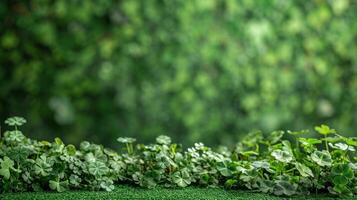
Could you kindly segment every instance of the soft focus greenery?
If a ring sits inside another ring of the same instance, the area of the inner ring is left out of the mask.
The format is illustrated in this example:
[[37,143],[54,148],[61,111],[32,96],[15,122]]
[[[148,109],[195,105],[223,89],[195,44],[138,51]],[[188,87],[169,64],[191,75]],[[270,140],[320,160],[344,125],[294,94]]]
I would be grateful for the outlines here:
[[33,137],[43,139],[61,136],[68,142],[78,143],[84,139],[113,146],[119,136],[136,137],[145,142],[152,141],[157,135],[168,134],[174,139],[189,144],[197,140],[208,144],[231,143],[248,131],[255,129],[263,130],[312,128],[313,124],[328,123],[347,135],[352,135],[357,127],[356,101],[357,97],[357,11],[357,1],[339,0],[334,1],[320,0],[305,1],[281,0],[186,0],[111,1],[107,0],[86,1],[76,0],[69,1],[61,0],[52,1],[40,0],[22,1],[2,0],[0,6],[0,121],[11,115],[20,115],[32,120],[24,129]]

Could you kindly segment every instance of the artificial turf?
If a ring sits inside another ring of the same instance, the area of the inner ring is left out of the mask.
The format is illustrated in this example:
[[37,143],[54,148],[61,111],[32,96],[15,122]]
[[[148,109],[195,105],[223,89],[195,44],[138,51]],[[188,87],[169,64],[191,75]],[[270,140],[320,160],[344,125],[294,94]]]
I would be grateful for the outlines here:
[[[189,199],[217,199],[221,200],[228,199],[250,199],[254,200],[267,199],[288,199],[285,197],[278,197],[266,194],[235,190],[226,190],[218,188],[205,188],[189,187],[181,189],[164,188],[146,189],[131,186],[121,185],[111,192],[99,191],[73,191],[61,193],[51,192],[33,192],[0,194],[0,199],[3,200],[75,200],[84,200],[88,199],[105,200],[128,199],[173,199],[177,200],[182,199],[184,200]],[[332,199],[334,198],[322,195],[317,196],[313,195],[303,197],[293,197],[292,199]],[[348,199],[357,199],[356,197],[345,198]]]

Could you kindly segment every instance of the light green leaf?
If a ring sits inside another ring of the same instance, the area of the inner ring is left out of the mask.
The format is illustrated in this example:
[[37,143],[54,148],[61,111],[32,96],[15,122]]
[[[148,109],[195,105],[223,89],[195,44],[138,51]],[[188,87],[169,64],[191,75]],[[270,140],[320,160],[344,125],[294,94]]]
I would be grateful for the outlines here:
[[275,131],[273,132],[268,136],[267,140],[268,140],[270,144],[274,144],[278,142],[283,136],[284,135],[284,131]]
[[133,143],[137,140],[135,138],[125,137],[119,137],[117,140],[118,142],[123,143]]
[[52,190],[56,190],[58,192],[62,192],[66,191],[69,183],[68,184],[68,180],[64,181],[50,180],[49,182],[49,186]]
[[92,162],[88,164],[88,169],[89,173],[90,173],[95,176],[101,176],[107,173],[108,173],[109,169],[103,162],[97,161],[96,162]]
[[306,177],[310,177],[308,176],[314,177],[314,176],[311,169],[308,167],[300,163],[296,162],[295,165],[296,169],[300,172],[301,176]]
[[169,145],[171,142],[171,138],[167,136],[163,135],[159,136],[156,138],[156,140],[158,144]]
[[293,160],[293,156],[290,151],[285,151],[278,149],[279,150],[274,150],[271,154],[275,159],[281,162],[288,163]]
[[314,151],[311,155],[311,159],[319,165],[322,166],[331,166],[332,162],[331,156],[329,152],[325,150],[321,151]]
[[9,125],[10,126],[21,126],[27,122],[26,119],[22,118],[24,117],[20,117],[14,116],[16,117],[12,117],[5,120],[5,124]]
[[5,179],[9,179],[11,174],[10,173],[10,169],[13,169],[14,163],[11,159],[6,156],[5,155],[4,160],[1,160],[0,158],[1,165],[0,163],[1,168],[0,171],[0,175],[2,175]]
[[329,134],[336,133],[335,129],[331,129],[326,125],[321,125],[320,127],[318,126],[315,127],[315,130],[319,133],[323,135],[327,135]]

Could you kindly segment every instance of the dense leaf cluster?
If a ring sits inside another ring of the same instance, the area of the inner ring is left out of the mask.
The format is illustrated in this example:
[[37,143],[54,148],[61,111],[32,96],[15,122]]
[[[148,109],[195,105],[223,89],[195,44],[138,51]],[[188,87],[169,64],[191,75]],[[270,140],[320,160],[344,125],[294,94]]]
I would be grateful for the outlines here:
[[[249,134],[230,151],[226,146],[215,151],[201,143],[195,143],[193,147],[183,150],[179,144],[172,143],[170,137],[162,135],[156,138],[156,143],[147,145],[139,144],[135,145],[135,139],[123,137],[117,138],[124,149],[124,153],[119,153],[99,145],[83,141],[78,149],[72,145],[66,145],[57,137],[53,142],[32,140],[24,136],[18,127],[27,121],[18,117],[5,120],[8,125],[15,129],[6,131],[0,141],[0,192],[55,190],[59,192],[77,189],[112,191],[116,184],[134,184],[143,187],[152,188],[158,185],[169,187],[185,187],[191,185],[195,185],[207,187],[218,187],[222,186],[232,189],[247,189],[271,194],[288,196],[316,192],[326,192],[339,195],[353,195],[357,193],[357,158],[355,152],[357,145],[357,138],[345,138],[332,129],[325,125],[315,128],[317,132],[324,136],[322,139],[302,137],[308,131],[276,131],[266,136],[259,132],[254,132]],[[289,135],[293,137],[290,141],[284,138]]]
[[[201,141],[210,145],[225,144],[240,139],[239,133],[249,132],[253,127],[263,131],[297,129],[325,122],[350,135],[357,129],[356,107],[357,87],[356,72],[357,4],[357,0],[324,0],[302,1],[270,0],[155,0],[145,1],[99,0],[94,1],[66,0],[47,1],[43,0],[0,0],[0,113],[4,116],[19,114],[33,121],[26,129],[27,135],[36,138],[53,138],[55,133],[63,133],[62,140],[77,144],[86,138],[115,148],[117,134],[138,137],[146,144],[158,135],[169,133],[172,138],[185,144]],[[32,131],[41,128],[41,133]]]

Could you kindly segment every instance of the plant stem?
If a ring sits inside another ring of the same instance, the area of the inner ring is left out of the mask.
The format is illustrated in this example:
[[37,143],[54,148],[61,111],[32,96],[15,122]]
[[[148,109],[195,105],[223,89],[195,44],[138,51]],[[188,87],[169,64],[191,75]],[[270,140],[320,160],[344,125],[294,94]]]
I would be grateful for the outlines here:
[[133,148],[133,144],[131,142],[129,146],[130,146],[131,155],[132,153],[133,155],[133,150],[134,152]]
[[326,139],[327,137],[327,135],[324,135],[325,139],[325,142],[326,150],[329,152],[328,144]]
[[126,145],[127,151],[130,156],[131,152],[130,154],[130,148],[129,143],[126,143]]

